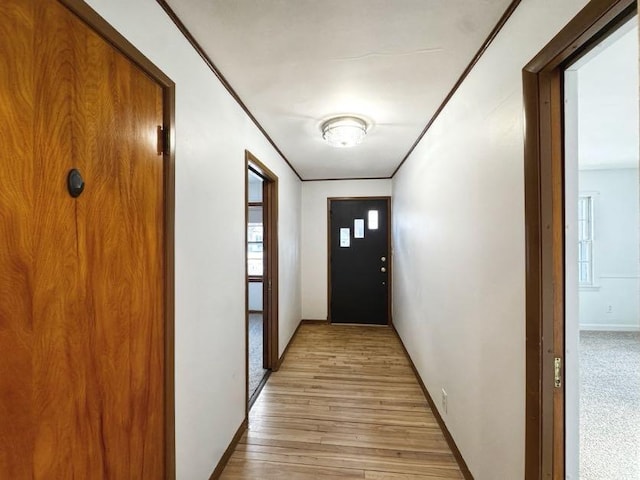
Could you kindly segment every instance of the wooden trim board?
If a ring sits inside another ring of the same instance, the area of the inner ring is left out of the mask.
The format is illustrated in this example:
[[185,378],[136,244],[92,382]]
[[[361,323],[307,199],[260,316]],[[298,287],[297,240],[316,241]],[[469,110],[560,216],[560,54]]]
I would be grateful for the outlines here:
[[394,177],[423,138],[459,88],[502,29],[518,6],[522,0],[513,0],[483,43],[454,85],[428,122],[416,140],[405,155],[391,175],[391,177]]
[[177,15],[165,0],[156,0],[159,5],[163,9],[185,38],[203,60],[207,66],[218,79],[231,96],[238,104],[249,118],[264,136],[265,138],[285,162],[301,182],[302,178],[297,171],[248,108],[224,76]]
[[288,352],[289,348],[299,331],[301,325],[304,324],[304,320],[301,320],[298,324],[284,350],[282,354],[278,360],[278,369],[279,369],[285,359],[286,355]]
[[246,431],[248,427],[248,420],[249,419],[245,418],[237,430],[227,448],[209,478],[211,480],[217,480],[221,475],[236,447],[239,442]]
[[303,324],[308,324],[312,325],[317,324],[324,324],[329,323],[328,317],[327,319],[302,319],[301,322]]
[[302,177],[264,129],[205,51],[192,34],[165,0],[156,0],[169,17],[229,93],[245,112],[299,179],[304,182],[309,181],[362,180],[388,179],[393,178],[414,150],[474,67],[519,5],[522,0],[513,0],[503,14],[449,92],[430,119],[416,140],[394,170],[392,174],[386,177],[331,178],[309,179],[303,179]]
[[391,176],[385,176],[381,177],[355,177],[351,178],[347,177],[341,178],[324,178],[304,179],[301,181],[306,182],[319,182],[338,181],[342,181],[365,180],[388,180],[392,178]]
[[392,323],[390,327],[393,331],[398,339],[423,392],[426,399],[439,426],[442,431],[447,443],[453,454],[465,479],[466,480],[474,480],[474,479],[463,457],[445,423],[436,407],[436,405],[432,398],[421,377],[399,334]]
[[267,370],[262,379],[256,388],[254,392],[250,397],[248,402],[248,406],[249,412],[253,405],[259,396],[261,392],[269,378],[272,372],[271,370]]
[[[210,477],[210,480],[215,480],[219,478],[235,449],[237,445],[248,428],[249,422],[247,415],[236,432],[224,453],[215,468]],[[278,361],[279,366],[284,360],[289,348],[299,331],[300,327],[303,323],[302,319],[296,328]],[[269,371],[264,382],[268,381],[268,377],[271,375]],[[254,403],[259,394],[252,399]]]

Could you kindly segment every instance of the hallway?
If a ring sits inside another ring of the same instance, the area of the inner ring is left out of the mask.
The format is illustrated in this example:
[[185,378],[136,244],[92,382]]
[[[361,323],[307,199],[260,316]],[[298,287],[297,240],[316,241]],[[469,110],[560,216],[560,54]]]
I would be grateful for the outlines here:
[[280,370],[272,374],[249,414],[249,430],[243,436],[222,474],[221,479],[277,479],[284,478],[307,479],[463,479],[462,475],[420,387],[399,341],[393,331],[386,327],[314,325],[303,324],[294,338]]

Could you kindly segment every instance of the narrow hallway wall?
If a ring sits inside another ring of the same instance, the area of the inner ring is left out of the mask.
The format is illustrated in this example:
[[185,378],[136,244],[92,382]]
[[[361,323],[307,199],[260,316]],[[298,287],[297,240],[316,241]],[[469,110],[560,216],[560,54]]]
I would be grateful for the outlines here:
[[[585,0],[527,0],[521,4],[393,180],[394,322],[441,414],[476,480],[519,479],[524,478],[525,386],[525,269],[522,69],[585,4]],[[448,412],[441,407],[442,388],[448,393]]]
[[331,197],[391,196],[391,180],[386,178],[381,180],[352,180],[303,182],[302,191],[302,288],[302,318],[313,320],[327,320],[327,264],[328,260],[327,247],[328,243],[327,230],[327,199]]
[[186,480],[208,478],[243,420],[245,412],[245,191],[245,149],[249,150],[279,177],[280,294],[279,303],[279,345],[281,353],[300,320],[300,221],[301,183],[154,0],[88,0],[91,6],[176,83],[176,237],[175,242],[176,272],[175,352],[176,374],[176,442],[177,478]]

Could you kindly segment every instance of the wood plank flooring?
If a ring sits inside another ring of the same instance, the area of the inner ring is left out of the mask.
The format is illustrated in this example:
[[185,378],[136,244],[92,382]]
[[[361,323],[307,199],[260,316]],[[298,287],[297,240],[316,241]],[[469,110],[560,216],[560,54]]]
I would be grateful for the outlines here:
[[309,479],[428,480],[463,479],[462,474],[428,405],[399,342],[392,330],[386,327],[315,325],[301,326],[289,349],[281,369],[272,374],[250,413],[248,430],[241,439],[222,474],[221,479]]

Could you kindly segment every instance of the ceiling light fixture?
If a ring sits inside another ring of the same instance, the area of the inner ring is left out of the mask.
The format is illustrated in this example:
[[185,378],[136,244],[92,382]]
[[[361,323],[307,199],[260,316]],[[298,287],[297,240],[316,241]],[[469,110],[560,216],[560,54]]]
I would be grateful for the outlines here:
[[367,132],[367,125],[365,121],[360,118],[353,116],[341,116],[330,119],[323,123],[322,127],[323,137],[330,145],[341,148],[354,147],[362,142]]

